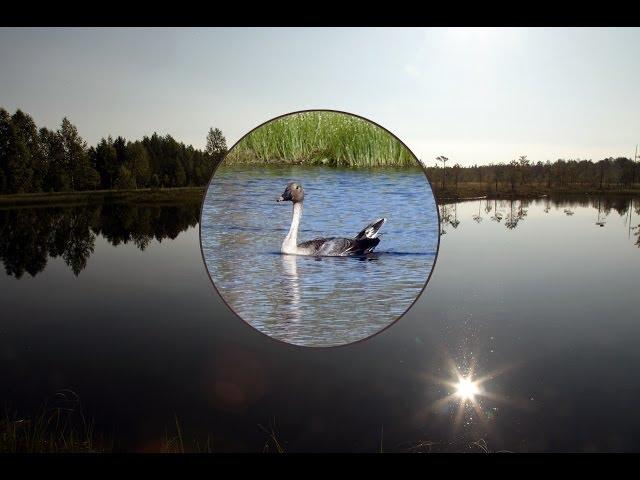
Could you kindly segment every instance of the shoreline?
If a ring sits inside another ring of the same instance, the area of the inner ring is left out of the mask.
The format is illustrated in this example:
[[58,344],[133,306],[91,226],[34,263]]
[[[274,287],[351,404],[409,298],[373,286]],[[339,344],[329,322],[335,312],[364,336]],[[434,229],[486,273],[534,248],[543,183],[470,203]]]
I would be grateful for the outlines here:
[[196,187],[154,188],[113,190],[99,190],[59,192],[47,192],[27,193],[0,195],[0,207],[51,205],[63,205],[75,204],[79,205],[110,202],[135,201],[139,203],[157,203],[181,201],[202,201],[206,186]]
[[448,187],[444,189],[432,183],[432,188],[437,201],[442,202],[463,201],[483,199],[536,199],[555,196],[586,196],[609,195],[640,195],[640,185],[635,185],[631,187],[611,186],[602,189],[577,185],[566,187],[556,188],[537,185],[525,185],[513,190],[496,190],[492,188],[488,188],[486,184],[460,183],[457,189]]
[[[195,186],[193,187],[156,188],[112,190],[99,190],[59,192],[46,192],[11,194],[0,195],[0,207],[51,205],[80,205],[110,202],[119,202],[156,203],[183,201],[202,201],[207,186]],[[488,189],[486,185],[481,185],[469,183],[460,183],[457,189],[447,188],[443,190],[432,183],[432,189],[437,202],[466,201],[484,199],[537,199],[556,195],[577,196],[616,195],[640,195],[640,186],[627,187],[587,188],[582,189],[578,187],[554,188],[549,188],[538,186],[527,186],[511,191],[496,191]]]

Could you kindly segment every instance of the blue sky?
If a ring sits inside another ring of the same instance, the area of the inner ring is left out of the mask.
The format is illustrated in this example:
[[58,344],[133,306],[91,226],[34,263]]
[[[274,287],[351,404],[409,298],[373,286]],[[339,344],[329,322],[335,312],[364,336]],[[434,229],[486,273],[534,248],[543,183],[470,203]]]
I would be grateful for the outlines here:
[[640,135],[640,28],[422,29],[343,28],[337,29],[105,29],[1,29],[0,34],[0,105],[11,111],[21,108],[33,116],[37,124],[55,128],[66,114],[90,144],[109,134],[135,139],[156,131],[202,148],[209,126],[221,127],[230,145],[250,129],[274,116],[299,109],[330,108],[354,112],[376,121],[400,137],[426,164],[433,164],[435,156],[444,155],[463,165],[508,161],[524,154],[534,161],[561,158],[602,158],[608,156],[632,156]]

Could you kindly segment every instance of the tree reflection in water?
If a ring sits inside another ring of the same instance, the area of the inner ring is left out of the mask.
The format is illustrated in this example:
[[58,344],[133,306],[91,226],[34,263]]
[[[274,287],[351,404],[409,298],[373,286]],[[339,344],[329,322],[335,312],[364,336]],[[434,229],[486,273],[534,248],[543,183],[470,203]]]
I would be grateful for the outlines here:
[[449,225],[455,229],[459,226],[460,222],[457,217],[457,203],[449,204],[444,203],[439,206],[440,212],[440,220],[441,226],[440,235],[446,234],[445,226]]
[[[472,219],[478,224],[482,223],[481,210],[483,200],[485,204],[484,211],[488,214],[493,211],[490,220],[500,223],[503,218],[505,219],[504,225],[510,230],[516,229],[528,214],[528,208],[532,203],[537,206],[542,207],[542,212],[549,214],[553,209],[561,211],[565,216],[570,217],[574,216],[576,208],[595,208],[595,226],[604,227],[607,223],[606,219],[613,210],[625,218],[624,223],[627,226],[630,238],[632,234],[636,238],[634,243],[640,248],[640,224],[634,225],[640,215],[640,202],[636,197],[607,195],[581,198],[562,196],[547,197],[539,200],[519,199],[488,199],[478,200],[477,210],[473,209]],[[457,216],[457,203],[439,204],[441,224],[441,235],[446,233],[445,226],[449,225],[455,228],[461,223]],[[507,207],[506,215],[502,213],[501,209]]]
[[26,273],[34,277],[45,269],[49,258],[61,257],[77,277],[86,266],[88,259],[94,251],[96,236],[100,235],[114,246],[131,242],[142,251],[155,239],[159,242],[166,238],[175,239],[181,232],[197,225],[201,206],[197,201],[172,205],[139,205],[120,203],[66,207],[26,208],[0,209],[0,258],[8,275],[20,278]]
[[[522,221],[527,214],[527,211],[524,207],[525,200],[519,200],[516,207],[516,201],[510,199],[510,211],[507,215],[505,222],[505,226],[509,229],[515,229],[520,221]],[[529,201],[525,203],[528,205]]]
[[[491,220],[500,223],[503,217],[503,215],[498,209],[497,201],[498,200],[494,199],[494,206],[493,208],[494,214],[491,218]],[[488,200],[486,204],[489,204]]]

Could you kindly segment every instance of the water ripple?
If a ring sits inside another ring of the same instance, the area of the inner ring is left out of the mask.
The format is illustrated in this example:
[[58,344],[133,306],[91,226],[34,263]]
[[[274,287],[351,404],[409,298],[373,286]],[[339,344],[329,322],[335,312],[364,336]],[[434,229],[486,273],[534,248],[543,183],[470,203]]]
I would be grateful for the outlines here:
[[[374,173],[349,170],[278,168],[256,170],[245,168],[222,168],[216,175],[208,191],[203,209],[202,242],[206,263],[216,287],[233,310],[257,329],[275,338],[299,345],[326,346],[348,343],[368,337],[385,327],[405,311],[420,292],[433,266],[438,242],[438,220],[433,196],[423,174],[418,171],[382,171]],[[298,240],[302,241],[320,236],[353,236],[369,222],[383,216],[387,218],[378,251],[363,257],[329,257],[319,258],[279,254],[279,248],[291,220],[291,205],[275,203],[274,199],[292,179],[302,183],[305,189],[305,206]]]

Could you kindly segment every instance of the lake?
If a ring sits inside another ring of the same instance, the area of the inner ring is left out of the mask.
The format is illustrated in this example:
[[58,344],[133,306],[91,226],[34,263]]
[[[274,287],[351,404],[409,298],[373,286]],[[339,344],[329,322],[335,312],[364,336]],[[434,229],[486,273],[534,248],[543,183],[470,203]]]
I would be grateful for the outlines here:
[[[420,294],[434,265],[438,243],[438,213],[428,181],[421,169],[377,169],[372,171],[328,168],[229,166],[222,165],[214,175],[204,203],[201,232],[203,254],[215,286],[232,309],[253,327],[273,338],[298,345],[319,347],[341,345],[364,339],[382,330],[404,313]],[[280,247],[291,223],[292,205],[275,201],[289,181],[296,180],[305,190],[304,208],[298,242],[321,237],[338,236],[352,238],[374,220],[384,216],[387,220],[381,230],[380,241],[373,254],[357,257],[316,257],[280,254]]]
[[[9,410],[31,415],[60,389],[73,389],[81,400],[85,416],[94,419],[96,430],[113,439],[115,451],[155,450],[179,418],[186,444],[210,438],[213,451],[263,451],[271,427],[286,451],[338,451],[365,452],[386,451],[481,451],[483,446],[491,450],[528,451],[636,451],[640,420],[636,401],[640,394],[640,328],[637,299],[640,264],[640,199],[610,196],[542,199],[533,201],[473,201],[439,206],[444,220],[439,255],[430,283],[415,305],[393,326],[367,340],[340,348],[301,348],[272,340],[237,318],[213,289],[199,251],[198,204],[148,206],[124,204],[82,207],[0,209],[0,260],[5,270],[0,276],[0,397]],[[443,402],[453,389],[444,382],[454,377],[453,367],[465,373],[473,367],[475,378],[486,377],[475,407],[453,399]],[[276,204],[285,210],[274,221],[278,228],[286,224],[288,207]]]

